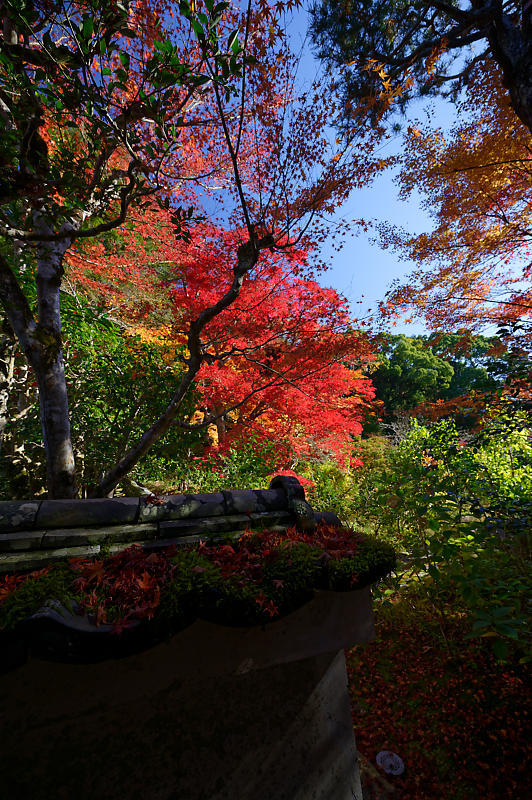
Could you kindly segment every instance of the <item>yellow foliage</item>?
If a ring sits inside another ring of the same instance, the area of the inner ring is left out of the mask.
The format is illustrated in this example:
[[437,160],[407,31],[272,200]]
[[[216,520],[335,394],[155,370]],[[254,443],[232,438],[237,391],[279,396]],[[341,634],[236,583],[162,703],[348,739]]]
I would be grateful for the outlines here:
[[[531,291],[515,284],[520,279],[526,279],[532,244],[532,205],[530,200],[532,179],[532,136],[514,113],[495,67],[484,64],[475,77],[460,108],[459,122],[449,134],[420,123],[410,125],[407,133],[400,177],[401,197],[407,199],[413,191],[422,193],[424,206],[436,221],[431,232],[412,237],[390,226],[381,225],[383,245],[397,250],[424,269],[412,274],[406,283],[394,290],[389,297],[390,307],[414,307],[433,329],[451,329],[462,326],[480,329],[487,323],[530,314]],[[522,304],[512,309],[510,304],[500,303],[501,299]]]

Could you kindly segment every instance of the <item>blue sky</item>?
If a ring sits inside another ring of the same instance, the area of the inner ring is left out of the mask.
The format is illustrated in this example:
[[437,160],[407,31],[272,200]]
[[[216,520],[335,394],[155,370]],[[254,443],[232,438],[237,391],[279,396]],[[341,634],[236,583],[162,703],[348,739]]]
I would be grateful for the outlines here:
[[[334,251],[324,243],[319,251],[330,263],[330,268],[321,278],[322,284],[332,286],[349,300],[351,309],[357,317],[364,316],[383,299],[393,280],[408,275],[416,266],[411,262],[398,260],[397,255],[390,251],[381,249],[376,242],[371,241],[370,235],[360,231],[355,238],[349,239],[341,252]],[[358,218],[384,220],[413,232],[429,228],[430,221],[415,197],[411,197],[407,203],[397,200],[397,189],[393,182],[392,172],[380,176],[371,187],[354,191],[338,213],[346,219]],[[393,332],[422,333],[425,329],[421,323],[397,325]]]
[[[349,238],[340,254],[325,243],[320,246],[320,254],[330,266],[328,271],[320,277],[322,285],[332,286],[349,300],[351,309],[355,316],[362,317],[384,297],[393,280],[407,275],[416,268],[414,263],[406,261],[399,261],[397,255],[388,250],[383,250],[367,235],[360,231],[356,238]],[[346,219],[371,218],[397,225],[415,233],[431,229],[431,221],[420,205],[419,199],[412,195],[408,201],[399,201],[398,190],[393,181],[393,172],[389,171],[380,176],[371,187],[354,191],[342,208],[338,210],[338,216]],[[287,26],[294,50],[298,53],[302,48],[302,57],[299,73],[301,82],[311,81],[320,65],[313,57],[309,41],[306,37],[308,24],[308,14],[305,8],[295,12]],[[445,126],[449,124],[453,116],[451,106],[443,101],[431,104],[436,110],[433,122]],[[393,332],[414,334],[426,332],[423,323],[416,322],[408,325],[401,323],[394,327]],[[383,148],[383,154],[392,153],[401,146],[401,134],[387,145],[388,151]],[[409,117],[423,114],[423,105],[417,104],[409,107]]]

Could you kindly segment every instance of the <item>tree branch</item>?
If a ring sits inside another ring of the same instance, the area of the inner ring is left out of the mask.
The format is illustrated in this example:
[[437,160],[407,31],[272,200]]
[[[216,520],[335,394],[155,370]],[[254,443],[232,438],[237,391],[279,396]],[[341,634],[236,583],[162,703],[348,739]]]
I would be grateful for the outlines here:
[[230,306],[239,295],[245,276],[257,262],[260,250],[272,246],[273,240],[270,235],[259,240],[249,241],[239,247],[237,253],[237,262],[233,270],[234,276],[232,285],[218,302],[203,310],[189,326],[188,343],[189,356],[187,360],[188,368],[168,406],[161,416],[157,419],[128,452],[102,479],[93,492],[95,496],[104,496],[114,489],[121,479],[128,474],[154,443],[164,436],[173,422],[186,395],[205,360],[201,339],[201,334],[208,322]]
[[36,322],[28,302],[6,258],[0,254],[0,298],[8,320],[23,349],[26,356],[31,364],[33,360],[33,349],[35,345],[32,334],[36,327]]

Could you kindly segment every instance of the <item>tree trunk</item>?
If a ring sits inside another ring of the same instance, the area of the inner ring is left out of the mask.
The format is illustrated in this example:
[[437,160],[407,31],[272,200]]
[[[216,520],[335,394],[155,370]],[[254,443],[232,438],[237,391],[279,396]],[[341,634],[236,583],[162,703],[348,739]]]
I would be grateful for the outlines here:
[[488,34],[488,39],[493,56],[502,69],[504,86],[508,89],[513,109],[522,122],[532,133],[532,3],[528,0],[523,0],[521,26],[508,16],[500,11],[490,27]]
[[71,441],[67,391],[62,353],[60,349],[53,359],[48,360],[44,367],[35,370],[39,394],[40,414],[46,456],[48,497],[53,498],[75,498],[77,494],[75,479],[75,465]]
[[214,414],[216,418],[215,422],[217,434],[218,444],[219,446],[225,442],[227,435],[226,420],[222,413],[223,409],[219,407],[214,407]]
[[14,372],[15,356],[17,345],[16,340],[12,334],[8,332],[0,337],[0,451],[1,453],[4,441],[5,432],[8,420],[8,405],[14,381]]
[[[37,379],[43,437],[47,460],[47,472],[48,492],[51,498],[76,498],[75,469],[71,440],[68,403],[61,338],[59,292],[63,267],[63,257],[71,241],[66,239],[59,242],[42,242],[37,244],[37,284],[38,320],[37,322],[8,261],[0,255],[0,300],[4,306],[8,320]],[[35,228],[48,236],[53,230],[42,212],[35,212],[34,217]]]
[[[77,496],[74,455],[71,440],[68,400],[61,335],[60,302],[60,287],[63,270],[63,257],[70,244],[69,239],[58,242],[42,242],[37,246],[37,291],[39,319],[34,335],[40,342],[39,356],[32,364],[35,371],[38,385],[41,422],[47,462],[47,485],[49,498],[73,498]],[[38,212],[34,214],[35,227],[38,231],[48,234],[53,232],[43,213]]]

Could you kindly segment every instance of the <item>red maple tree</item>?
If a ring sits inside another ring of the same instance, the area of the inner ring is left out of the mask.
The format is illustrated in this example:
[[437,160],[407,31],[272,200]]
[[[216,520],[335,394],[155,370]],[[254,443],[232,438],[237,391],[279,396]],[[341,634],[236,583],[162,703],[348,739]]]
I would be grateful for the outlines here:
[[[171,227],[182,249],[171,257],[179,263],[201,241],[194,282],[205,285],[201,302],[185,304],[173,318],[186,321],[179,332],[186,348],[180,381],[171,390],[167,408],[94,488],[96,495],[107,495],[180,417],[185,396],[220,360],[214,349],[219,317],[226,325],[258,300],[239,299],[252,273],[259,269],[257,288],[272,263],[282,271],[270,277],[295,295],[281,255],[308,251],[330,231],[329,216],[356,185],[366,181],[383,162],[370,158],[378,133],[370,131],[360,150],[331,144],[327,126],[332,98],[318,83],[299,91],[294,82],[294,63],[278,24],[283,7],[262,1],[242,14],[225,3],[165,4],[155,1],[134,3],[117,23],[104,5],[95,1],[90,14],[74,5],[41,10],[35,22],[14,16],[10,23],[14,41],[9,53],[17,80],[25,84],[29,107],[14,101],[11,111],[14,138],[24,148],[24,127],[30,114],[40,155],[31,175],[19,175],[26,188],[27,211],[14,228],[10,220],[3,233],[19,247],[38,250],[39,315],[35,320],[10,259],[0,259],[0,296],[27,358],[37,373],[47,456],[50,495],[74,497],[76,489],[60,331],[59,290],[66,264],[84,259],[83,281],[95,292],[128,304],[133,290],[137,316],[148,313],[152,297],[142,298],[147,283],[158,291],[163,252],[158,253],[152,269],[139,274],[150,254],[124,266],[109,257],[115,229],[122,227],[133,210],[144,223]],[[329,419],[345,425],[353,385],[339,365],[361,346],[346,330],[338,335],[338,322],[311,320],[309,332],[295,340],[292,322],[283,335],[277,323],[276,339],[296,344],[296,352],[280,365],[283,378],[289,366],[315,395],[323,391],[316,362],[326,354],[331,380],[343,388]],[[263,341],[257,340],[262,361],[254,365],[255,384],[261,374],[271,394],[281,385]],[[32,90],[45,76],[33,68],[44,59],[54,80],[41,101],[29,103]],[[291,302],[295,320],[312,306],[309,283],[299,310]],[[20,25],[33,25],[30,46],[19,49]],[[232,372],[244,374],[243,353],[232,352]],[[108,265],[105,274],[93,262],[99,261]],[[246,379],[251,375],[249,356],[245,364]],[[313,351],[314,367],[304,354]],[[217,267],[209,253],[219,253]],[[227,346],[234,333],[226,331]],[[13,183],[13,198],[20,189]]]

